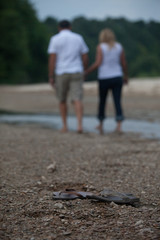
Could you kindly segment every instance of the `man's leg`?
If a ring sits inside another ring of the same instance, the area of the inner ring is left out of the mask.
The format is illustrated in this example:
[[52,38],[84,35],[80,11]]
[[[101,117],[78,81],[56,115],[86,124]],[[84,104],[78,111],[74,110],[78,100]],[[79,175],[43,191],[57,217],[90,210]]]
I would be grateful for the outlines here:
[[81,73],[74,73],[76,74],[71,74],[70,90],[70,94],[72,101],[74,105],[74,108],[77,119],[77,131],[78,133],[82,133],[83,131],[82,121],[83,117],[83,105],[82,101],[83,97],[83,74]]
[[63,127],[62,126],[61,132],[67,132],[68,131],[67,122],[67,103],[65,102],[60,102],[59,105],[59,107],[61,115]]
[[63,124],[61,131],[62,132],[66,132],[68,131],[67,122],[67,96],[69,88],[69,79],[68,74],[63,74],[61,75],[57,75],[56,78],[56,85],[57,95],[59,102],[59,108],[62,121],[62,126]]
[[75,111],[77,119],[77,129],[78,133],[82,133],[83,131],[82,121],[83,113],[83,105],[81,101],[79,100],[75,100],[74,103]]

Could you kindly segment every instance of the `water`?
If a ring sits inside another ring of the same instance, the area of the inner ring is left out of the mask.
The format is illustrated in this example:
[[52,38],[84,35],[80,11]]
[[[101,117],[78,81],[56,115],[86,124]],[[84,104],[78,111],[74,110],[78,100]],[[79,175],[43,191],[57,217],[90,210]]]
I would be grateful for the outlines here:
[[[4,115],[0,115],[0,122],[3,123],[19,124],[26,123],[37,123],[50,128],[59,129],[62,127],[61,120],[60,116],[55,115],[39,114],[11,114],[13,115],[7,114],[2,114]],[[133,120],[129,119],[124,121],[122,128],[123,131],[126,132],[140,133],[143,137],[160,139],[160,122],[150,122],[139,120]],[[84,116],[83,120],[84,130],[86,132],[96,132],[95,127],[98,123],[97,119],[94,117],[88,116]],[[107,118],[104,123],[104,128],[105,132],[110,132],[114,131],[116,124],[113,118]],[[76,118],[73,116],[69,116],[68,119],[68,123],[69,129],[75,131],[76,129]]]

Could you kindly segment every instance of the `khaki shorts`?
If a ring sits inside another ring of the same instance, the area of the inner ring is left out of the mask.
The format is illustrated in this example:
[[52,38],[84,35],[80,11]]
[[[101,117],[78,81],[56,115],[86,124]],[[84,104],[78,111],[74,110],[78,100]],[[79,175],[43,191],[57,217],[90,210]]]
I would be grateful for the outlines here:
[[69,92],[72,101],[77,100],[82,100],[83,94],[83,74],[81,73],[67,73],[60,75],[56,75],[56,86],[57,96],[60,102],[62,102],[66,101]]

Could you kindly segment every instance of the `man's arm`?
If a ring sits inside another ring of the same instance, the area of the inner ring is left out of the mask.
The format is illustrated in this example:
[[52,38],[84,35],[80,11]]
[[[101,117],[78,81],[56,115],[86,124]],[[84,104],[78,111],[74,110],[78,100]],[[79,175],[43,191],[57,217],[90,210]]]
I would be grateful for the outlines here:
[[49,55],[48,68],[48,74],[49,82],[52,86],[53,88],[54,86],[55,81],[54,77],[54,73],[56,62],[56,54],[51,54]]
[[87,69],[89,60],[88,55],[87,53],[83,54],[82,55],[82,59],[84,70],[86,70]]

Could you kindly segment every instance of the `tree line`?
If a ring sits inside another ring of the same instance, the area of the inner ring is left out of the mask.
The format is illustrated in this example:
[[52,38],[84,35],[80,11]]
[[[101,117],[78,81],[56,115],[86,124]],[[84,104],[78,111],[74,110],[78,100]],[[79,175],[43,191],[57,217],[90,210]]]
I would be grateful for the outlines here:
[[[44,21],[40,21],[37,16],[33,6],[28,0],[0,0],[0,30],[1,34],[0,41],[0,84],[20,84],[31,83],[48,82],[48,58],[47,49],[50,37],[57,33],[57,26],[58,22],[56,18],[50,17],[46,18]],[[72,20],[72,31],[82,34],[89,48],[90,65],[94,60],[96,47],[98,43],[98,36],[100,31],[105,28],[111,28],[115,33],[117,41],[121,42],[125,50],[129,71],[129,77],[145,77],[160,76],[160,69],[159,65],[160,55],[160,23],[153,21],[148,22],[140,21],[131,22],[123,18],[112,19],[114,18],[107,18],[103,20],[92,19],[88,19],[80,16]],[[96,71],[87,77],[89,81],[96,79]]]

